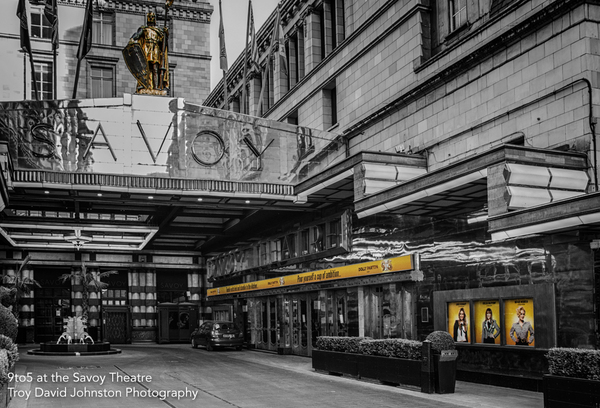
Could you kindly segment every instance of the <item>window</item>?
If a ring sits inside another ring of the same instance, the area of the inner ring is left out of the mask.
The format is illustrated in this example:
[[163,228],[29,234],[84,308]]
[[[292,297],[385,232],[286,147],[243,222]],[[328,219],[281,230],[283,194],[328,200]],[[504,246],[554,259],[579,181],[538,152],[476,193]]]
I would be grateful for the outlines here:
[[295,234],[290,234],[282,238],[281,242],[282,252],[282,259],[287,259],[294,258],[298,256],[296,249],[296,238]]
[[110,45],[114,45],[114,37],[113,33],[114,29],[114,13],[100,12],[93,14],[93,24],[92,35],[93,37],[92,42],[97,44]]
[[490,16],[493,16],[497,14],[503,9],[507,7],[510,4],[515,2],[515,0],[492,0],[491,6],[490,9]]
[[320,20],[321,42],[321,58],[323,59],[343,41],[345,35],[344,30],[344,4],[343,0],[324,0],[322,6],[319,11]]
[[274,241],[270,242],[271,252],[271,259],[270,257],[271,262],[281,261],[281,241],[277,240],[278,241]]
[[113,306],[123,306],[127,305],[128,295],[126,290],[119,290],[109,289],[103,292],[102,301],[102,305]]
[[287,49],[286,49],[289,68],[288,70],[289,74],[289,82],[290,88],[296,85],[296,83],[302,79],[305,75],[304,68],[304,43],[302,30],[298,30],[297,32],[290,36]]
[[107,67],[91,66],[91,72],[92,98],[109,98],[115,96],[114,91],[114,69],[111,67]]
[[341,220],[335,220],[328,223],[327,240],[327,248],[334,248],[338,247],[341,243]]
[[[53,66],[51,62],[38,62],[34,62],[35,72],[35,77],[39,94],[40,100],[48,100],[53,99]],[[33,100],[35,96],[34,86],[32,82],[31,91]]]
[[52,39],[52,30],[50,25],[48,21],[44,15],[42,9],[31,9],[31,35],[33,38]]
[[460,27],[467,22],[467,17],[466,0],[449,0],[450,24],[450,32],[454,31]]
[[334,83],[327,86],[323,91],[323,129],[326,130],[337,124],[338,120],[337,103],[337,89]]

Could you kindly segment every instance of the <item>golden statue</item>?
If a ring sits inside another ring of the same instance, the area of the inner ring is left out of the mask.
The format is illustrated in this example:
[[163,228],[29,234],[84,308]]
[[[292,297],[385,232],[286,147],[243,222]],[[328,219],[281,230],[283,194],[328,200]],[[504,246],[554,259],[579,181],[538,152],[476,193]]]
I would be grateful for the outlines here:
[[[154,12],[149,12],[147,15],[147,24],[140,27],[137,31],[131,38],[128,45],[123,52],[128,67],[138,81],[137,92],[143,94],[162,95],[166,95],[166,91],[169,87],[168,52],[167,41],[168,43],[168,29],[166,25],[162,28],[156,27],[156,16]],[[143,58],[147,63],[147,69],[141,61]],[[141,57],[139,54],[140,47],[143,54]],[[132,55],[137,58],[128,57],[128,55]],[[139,48],[134,46],[139,43]]]

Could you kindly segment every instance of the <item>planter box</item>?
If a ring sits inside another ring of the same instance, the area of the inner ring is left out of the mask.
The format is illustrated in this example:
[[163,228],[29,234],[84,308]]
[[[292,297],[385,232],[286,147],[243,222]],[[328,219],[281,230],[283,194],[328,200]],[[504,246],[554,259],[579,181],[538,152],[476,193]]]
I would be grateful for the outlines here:
[[358,376],[358,360],[359,354],[336,352],[330,351],[312,350],[312,363],[313,369],[325,371],[337,374],[346,374],[356,376]]
[[421,360],[412,360],[390,357],[367,355],[358,355],[358,373],[360,377],[375,379],[387,383],[421,386]]
[[556,407],[567,408],[596,407],[600,406],[600,381],[549,375],[544,375],[543,380],[544,408],[549,408]]
[[336,374],[344,374],[364,378],[374,379],[388,383],[420,386],[421,382],[421,360],[411,360],[388,357],[347,353],[328,351],[312,350],[312,363],[313,369],[325,371]]

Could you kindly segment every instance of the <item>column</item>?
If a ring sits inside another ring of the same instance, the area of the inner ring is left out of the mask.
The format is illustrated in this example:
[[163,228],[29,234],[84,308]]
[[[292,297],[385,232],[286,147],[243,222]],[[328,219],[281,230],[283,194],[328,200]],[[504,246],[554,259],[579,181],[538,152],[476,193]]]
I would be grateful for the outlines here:
[[[89,291],[88,296],[88,327],[97,327],[100,316],[100,305],[101,293],[94,291]],[[98,269],[94,269],[90,271],[96,281],[99,281],[98,274],[99,273]]]
[[297,50],[298,44],[297,37],[297,33],[293,33],[289,41],[287,41],[288,53],[288,60],[289,70],[288,74],[289,78],[289,86],[292,87],[298,82],[297,68],[298,60],[298,54]]
[[140,294],[139,273],[136,269],[128,273],[129,289],[129,302],[132,308],[132,326],[135,328],[140,326],[141,321],[140,304],[141,306],[140,298]]
[[72,315],[75,317],[81,317],[83,312],[82,303],[83,305],[83,285],[81,273],[82,272],[80,268],[73,267],[71,271],[71,298],[72,302],[71,309]]
[[[31,290],[27,294],[24,290],[21,294],[20,304],[15,306],[19,308],[19,317],[20,319],[19,324],[24,327],[34,326],[34,288],[30,287]],[[26,267],[21,270],[21,274],[20,278],[22,282],[33,281],[34,270]]]
[[296,46],[297,50],[297,80],[300,81],[305,75],[305,42],[304,37],[305,23],[303,19],[299,19],[296,25],[296,30],[297,42]]
[[157,303],[156,296],[156,271],[147,271],[145,274],[145,318],[147,327],[156,327],[157,314],[156,307]]
[[304,34],[305,56],[305,73],[309,72],[317,65],[321,62],[321,34],[320,23],[321,25],[320,17],[314,8],[310,6],[307,10],[307,13],[304,19]]
[[200,275],[197,271],[193,271],[188,273],[188,289],[190,293],[190,300],[191,302],[199,304],[201,300],[201,296],[203,288],[202,287],[202,281]]
[[253,73],[249,75],[248,88],[249,110],[249,114],[255,116],[260,116],[260,112],[258,112],[258,106],[261,88],[261,73]]

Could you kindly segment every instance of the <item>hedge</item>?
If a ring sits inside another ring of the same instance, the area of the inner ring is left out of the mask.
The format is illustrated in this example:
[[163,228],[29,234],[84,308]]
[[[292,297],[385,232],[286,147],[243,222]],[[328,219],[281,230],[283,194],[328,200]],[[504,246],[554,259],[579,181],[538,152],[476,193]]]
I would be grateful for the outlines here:
[[361,341],[359,346],[361,354],[400,358],[404,359],[421,360],[422,356],[421,352],[422,348],[422,342],[413,340],[396,338],[392,339],[365,340]]
[[319,350],[330,351],[344,352],[351,353],[360,353],[359,347],[360,341],[367,339],[372,339],[369,337],[347,337],[325,336],[319,336],[317,339],[316,346]]
[[591,349],[561,348],[551,348],[546,355],[549,365],[549,373],[558,376],[596,380],[600,380],[600,351]]
[[396,338],[392,339],[379,339],[375,340],[368,337],[347,337],[321,336],[317,338],[316,346],[319,350],[351,353],[392,357],[408,359],[421,359],[421,353],[422,343],[419,341]]

